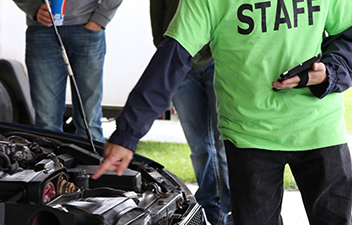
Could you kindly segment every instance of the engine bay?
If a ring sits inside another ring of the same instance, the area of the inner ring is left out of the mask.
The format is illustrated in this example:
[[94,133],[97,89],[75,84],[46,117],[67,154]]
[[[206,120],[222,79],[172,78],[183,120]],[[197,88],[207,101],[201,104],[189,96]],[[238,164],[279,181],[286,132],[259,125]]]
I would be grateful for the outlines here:
[[[31,131],[24,127],[13,128],[10,124],[0,124],[0,224],[12,225],[33,225],[50,224],[54,225],[99,224],[129,224],[133,225],[154,224],[202,224],[203,214],[200,206],[184,183],[161,165],[145,157],[135,154],[134,158],[122,176],[118,176],[113,172],[106,171],[101,178],[94,180],[90,178],[104,158],[90,151],[88,145],[72,136],[62,137],[57,133],[44,133],[40,130]],[[97,146],[97,151],[102,153],[102,144]]]

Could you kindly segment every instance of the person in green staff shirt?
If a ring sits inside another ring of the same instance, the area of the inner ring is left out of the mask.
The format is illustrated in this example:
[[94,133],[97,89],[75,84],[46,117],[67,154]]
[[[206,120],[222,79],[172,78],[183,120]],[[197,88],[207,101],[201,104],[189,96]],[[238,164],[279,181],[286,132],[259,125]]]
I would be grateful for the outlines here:
[[[221,1],[199,0],[182,0],[177,12],[165,34],[166,38],[159,47],[138,83],[129,96],[124,112],[117,120],[117,128],[110,138],[105,150],[105,160],[93,176],[95,180],[106,170],[111,170],[121,174],[127,168],[139,139],[150,127],[153,121],[167,106],[170,96],[191,66],[192,58],[208,41],[215,61],[215,72],[214,85],[217,98],[217,107],[219,118],[218,126],[226,147],[231,195],[232,218],[235,224],[245,225],[282,224],[280,213],[283,194],[283,173],[285,165],[289,164],[301,193],[310,224],[315,225],[351,224],[352,180],[351,160],[347,144],[344,118],[343,91],[351,86],[352,44],[352,16],[350,12],[352,1],[348,0],[304,0],[300,1],[284,0],[261,1],[227,0]],[[315,63],[305,76],[296,76],[282,82],[276,81],[281,73],[293,67],[320,52],[324,53],[321,62]],[[323,43],[325,32],[329,35],[327,42]],[[272,91],[273,86],[281,91]],[[302,84],[302,80],[308,81]]]

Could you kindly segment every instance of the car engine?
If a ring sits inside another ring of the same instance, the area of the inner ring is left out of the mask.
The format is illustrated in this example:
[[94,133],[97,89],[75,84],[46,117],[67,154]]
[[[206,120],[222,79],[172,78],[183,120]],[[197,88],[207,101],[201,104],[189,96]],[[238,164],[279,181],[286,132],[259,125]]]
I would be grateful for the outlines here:
[[[90,179],[90,175],[94,173],[103,159],[100,155],[90,152],[88,144],[72,135],[63,137],[60,133],[52,133],[19,126],[14,126],[8,123],[0,124],[0,224],[13,225],[82,225],[112,224],[121,225],[148,225],[159,224],[163,225],[180,224],[198,225],[204,221],[202,209],[184,183],[161,165],[145,157],[135,154],[134,158],[122,176],[117,176],[116,173],[107,171],[99,180]],[[102,143],[96,148],[102,153]]]

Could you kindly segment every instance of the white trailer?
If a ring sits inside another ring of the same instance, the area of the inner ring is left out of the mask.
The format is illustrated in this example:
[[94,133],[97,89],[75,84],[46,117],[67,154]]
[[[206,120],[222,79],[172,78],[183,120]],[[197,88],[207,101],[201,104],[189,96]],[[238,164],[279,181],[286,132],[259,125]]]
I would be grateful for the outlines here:
[[[114,117],[123,107],[127,99],[129,93],[138,80],[156,50],[153,44],[149,14],[149,0],[132,0],[130,1],[123,1],[112,21],[108,24],[106,29],[107,51],[104,69],[103,98],[102,105],[104,117]],[[26,75],[26,70],[24,61],[25,55],[25,42],[26,18],[25,13],[18,8],[13,1],[5,0],[0,0],[0,80],[9,92],[16,92],[9,94],[13,102],[18,102],[17,107],[13,109],[15,116],[19,122],[26,123],[32,123],[34,114],[30,101],[28,85],[23,79]],[[70,115],[71,94],[68,86],[66,99],[68,111],[66,115]],[[2,111],[7,111],[11,106],[5,107],[0,106],[0,120],[4,119],[8,113]],[[14,80],[20,82],[7,81],[9,76],[15,76]],[[18,115],[18,111],[24,112],[28,115]],[[20,86],[24,86],[19,88],[13,87],[14,83],[22,83],[14,85]],[[0,96],[1,99],[6,99],[5,97]],[[23,74],[12,74],[10,72]],[[21,107],[26,108],[21,111]]]

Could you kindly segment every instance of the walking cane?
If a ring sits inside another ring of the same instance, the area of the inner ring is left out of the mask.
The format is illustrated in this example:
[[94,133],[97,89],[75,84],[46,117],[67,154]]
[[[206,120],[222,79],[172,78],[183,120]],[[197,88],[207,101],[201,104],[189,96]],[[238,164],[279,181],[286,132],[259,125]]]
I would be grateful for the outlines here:
[[45,3],[48,9],[53,28],[54,28],[55,33],[57,41],[67,70],[71,85],[73,88],[75,94],[76,94],[81,116],[85,127],[87,136],[92,148],[93,152],[97,154],[97,152],[94,145],[92,136],[87,122],[86,117],[84,110],[83,105],[78,88],[73,73],[67,54],[64,46],[55,24],[54,25],[54,21],[50,5],[48,1],[49,0],[45,0]]

